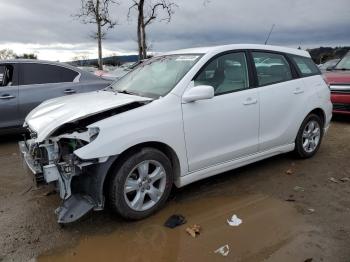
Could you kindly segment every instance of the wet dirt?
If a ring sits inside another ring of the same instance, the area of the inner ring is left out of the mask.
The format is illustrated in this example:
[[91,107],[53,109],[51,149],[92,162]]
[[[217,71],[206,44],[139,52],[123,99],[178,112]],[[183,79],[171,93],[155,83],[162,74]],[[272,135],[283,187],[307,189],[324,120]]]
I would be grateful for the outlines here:
[[[261,195],[242,195],[234,198],[226,197],[212,197],[170,204],[163,211],[148,219],[136,223],[126,224],[115,230],[112,234],[86,237],[82,239],[76,247],[66,250],[61,250],[39,257],[38,262],[73,261],[155,261],[213,261],[217,260],[226,261],[261,261],[268,257],[275,252],[283,245],[291,241],[298,233],[298,229],[302,223],[301,217],[296,210],[286,203]],[[187,218],[187,223],[174,229],[170,229],[163,226],[164,221],[172,214],[182,214]],[[199,224],[202,232],[196,238],[192,238],[185,232],[185,228],[192,224]],[[238,227],[232,227],[228,225],[227,221],[233,214],[237,214],[244,222]],[[213,252],[226,244],[230,246],[230,253],[225,257]]]
[[[31,260],[46,261],[249,261],[304,261],[311,257],[315,261],[350,262],[350,182],[333,183],[328,178],[333,177],[338,180],[344,177],[350,177],[350,118],[336,118],[315,157],[307,160],[296,160],[289,154],[278,156],[195,183],[180,189],[174,189],[165,208],[150,218],[137,222],[126,222],[115,216],[107,210],[90,214],[80,221],[62,228],[57,225],[54,210],[61,202],[56,194],[46,194],[51,188],[34,188],[30,177],[23,170],[21,160],[17,150],[17,142],[20,137],[8,136],[0,138],[0,261],[27,261]],[[184,215],[188,223],[172,230],[162,226],[169,216],[178,213]],[[193,224],[198,224],[202,226],[201,234],[194,239],[185,232],[186,227]],[[226,222],[234,213],[244,221],[237,227],[230,227]],[[231,247],[227,257],[214,253],[216,249],[227,244]]]

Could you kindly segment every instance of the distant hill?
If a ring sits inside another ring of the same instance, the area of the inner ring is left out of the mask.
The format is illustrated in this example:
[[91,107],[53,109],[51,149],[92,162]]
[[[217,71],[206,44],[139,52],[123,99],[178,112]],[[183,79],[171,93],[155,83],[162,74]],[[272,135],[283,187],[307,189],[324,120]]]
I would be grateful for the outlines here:
[[[134,62],[138,61],[138,55],[125,55],[121,56],[115,56],[107,57],[103,58],[103,64],[106,65],[111,65],[116,66],[120,65],[124,63],[130,62]],[[98,60],[96,59],[86,59],[84,60],[79,60],[68,62],[70,64],[76,66],[97,66],[98,64]]]
[[335,48],[329,47],[321,47],[312,49],[308,49],[305,51],[308,51],[316,64],[324,63],[329,60],[337,58],[342,58],[349,50],[350,52],[350,46],[345,46],[347,47],[333,47]]
[[[323,47],[308,49],[307,50],[316,64],[324,63],[329,60],[336,58],[342,58],[350,49],[350,45],[345,47]],[[134,62],[138,61],[138,55],[122,55],[120,56],[115,56],[107,57],[103,58],[103,64],[108,65],[117,66],[129,62]],[[97,68],[98,63],[97,59],[87,59],[85,60],[79,60],[68,62],[70,64],[77,66],[96,66]]]

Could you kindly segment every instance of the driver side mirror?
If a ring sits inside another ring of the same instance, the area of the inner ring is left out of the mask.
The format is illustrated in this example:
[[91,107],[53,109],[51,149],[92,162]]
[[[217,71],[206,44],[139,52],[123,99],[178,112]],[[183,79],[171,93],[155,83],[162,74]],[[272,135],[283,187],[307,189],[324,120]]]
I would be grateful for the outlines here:
[[200,85],[191,88],[185,91],[182,98],[183,102],[187,103],[196,101],[210,99],[214,97],[214,89],[212,86],[206,85]]
[[330,66],[326,68],[326,71],[331,71],[336,67],[334,66]]

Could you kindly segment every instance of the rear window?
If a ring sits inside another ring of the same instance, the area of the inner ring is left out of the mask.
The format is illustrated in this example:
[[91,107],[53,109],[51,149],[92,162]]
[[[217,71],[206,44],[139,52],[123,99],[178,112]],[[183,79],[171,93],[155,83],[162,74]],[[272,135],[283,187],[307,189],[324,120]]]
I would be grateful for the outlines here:
[[302,76],[306,77],[307,76],[317,75],[321,73],[320,72],[316,65],[314,63],[311,58],[296,56],[292,56],[292,58],[299,70]]
[[73,82],[76,77],[78,76],[78,72],[69,69],[64,67],[54,65],[44,64],[29,63],[21,64],[20,83],[21,85],[40,84],[52,83],[69,82]]
[[252,54],[258,78],[258,82],[259,86],[263,86],[286,81],[292,80],[292,75],[290,67],[288,62],[284,56],[280,54],[278,54],[267,52],[253,52]]

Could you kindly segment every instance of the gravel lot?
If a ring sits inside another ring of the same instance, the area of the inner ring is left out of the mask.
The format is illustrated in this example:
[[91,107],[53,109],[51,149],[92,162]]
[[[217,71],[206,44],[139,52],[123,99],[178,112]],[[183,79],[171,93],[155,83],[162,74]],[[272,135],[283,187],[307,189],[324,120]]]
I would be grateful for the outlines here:
[[[51,194],[52,188],[34,188],[30,177],[23,170],[21,160],[17,150],[17,136],[2,137],[0,144],[0,261],[27,261],[31,260],[46,261],[261,261],[335,261],[350,262],[350,181],[343,181],[338,180],[350,176],[350,118],[336,117],[318,153],[314,158],[306,160],[296,160],[289,154],[279,156],[204,180],[174,191],[165,209],[150,218],[137,222],[126,222],[112,215],[108,210],[91,214],[82,220],[63,228],[58,226],[53,212],[60,202],[57,194]],[[179,213],[186,217],[187,224],[171,230],[163,226],[164,222],[170,215]],[[194,239],[185,232],[186,227],[198,223],[201,227],[201,234]],[[234,213],[244,221],[239,227],[230,227],[226,222]],[[220,247],[227,244],[231,250],[226,257],[214,252]]]

